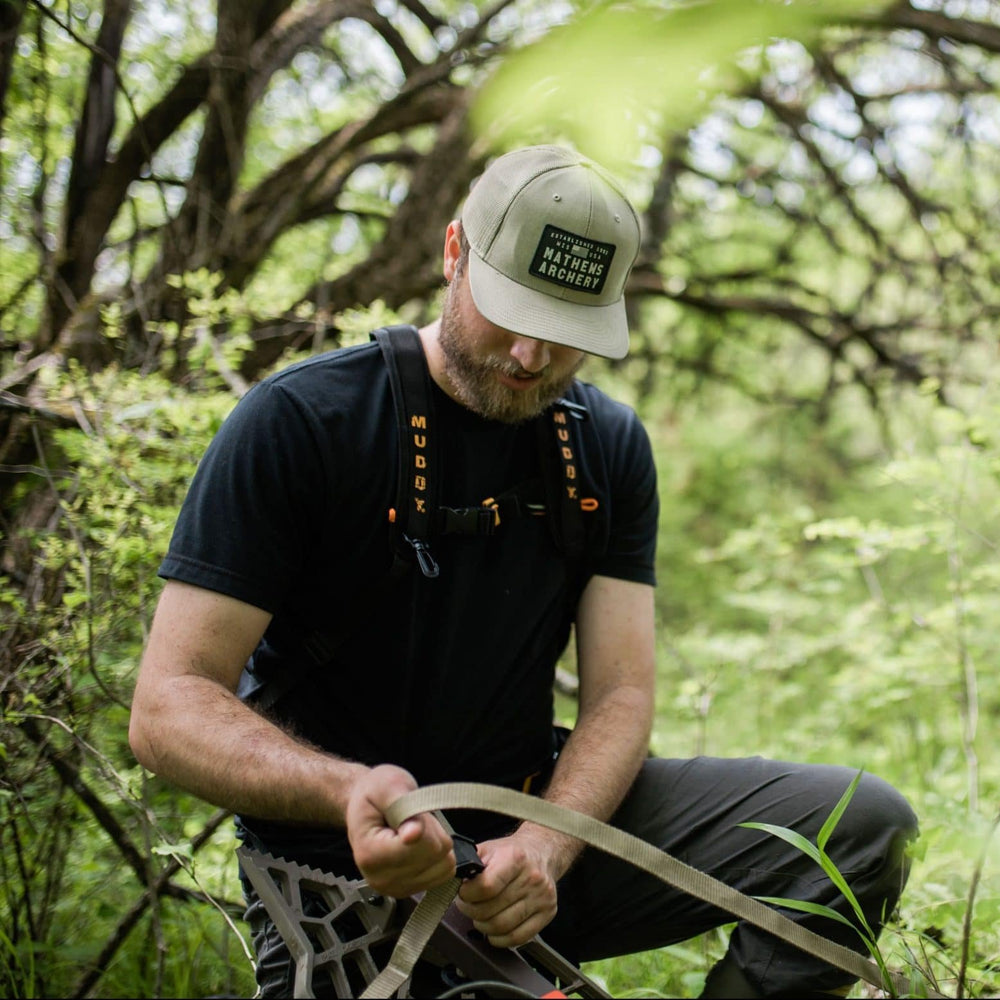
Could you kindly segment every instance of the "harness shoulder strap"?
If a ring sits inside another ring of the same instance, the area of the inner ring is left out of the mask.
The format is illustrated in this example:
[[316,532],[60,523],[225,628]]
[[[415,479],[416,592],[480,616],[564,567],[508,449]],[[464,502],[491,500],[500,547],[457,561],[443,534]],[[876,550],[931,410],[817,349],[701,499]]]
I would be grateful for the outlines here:
[[414,553],[424,575],[431,578],[439,576],[439,568],[428,547],[435,515],[439,505],[439,468],[432,408],[431,382],[418,332],[413,326],[394,326],[376,329],[370,337],[378,343],[386,364],[394,402],[398,441],[397,499],[391,517],[395,569]]
[[569,559],[579,559],[584,555],[587,545],[587,527],[583,512],[597,510],[597,500],[591,497],[582,497],[578,458],[582,435],[577,428],[590,418],[589,410],[562,397],[536,420],[537,436],[547,508],[549,513],[548,522],[557,546]]

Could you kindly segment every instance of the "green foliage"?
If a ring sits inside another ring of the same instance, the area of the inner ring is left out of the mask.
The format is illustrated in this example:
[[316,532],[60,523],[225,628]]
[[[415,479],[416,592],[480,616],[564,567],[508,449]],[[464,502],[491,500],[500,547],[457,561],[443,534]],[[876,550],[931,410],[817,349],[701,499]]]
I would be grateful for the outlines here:
[[[1000,372],[996,363],[981,369],[981,391],[966,411],[944,409],[917,394],[899,399],[881,436],[848,409],[807,433],[802,415],[709,392],[649,419],[660,470],[662,507],[658,602],[661,621],[660,704],[653,745],[661,754],[764,754],[772,757],[842,763],[879,774],[905,792],[921,817],[921,846],[899,914],[879,943],[889,968],[918,971],[952,994],[960,974],[960,950],[967,946],[966,995],[990,995],[997,987],[999,867],[989,822],[1000,796],[992,722],[1000,709],[1000,683],[992,667],[993,625],[997,618],[998,475],[996,388]],[[968,897],[980,856],[985,858],[971,910]]]
[[[53,514],[45,528],[14,541],[33,545],[38,582],[30,598],[5,585],[12,598],[1,627],[21,657],[6,685],[0,724],[0,743],[4,748],[0,835],[0,928],[6,974],[0,991],[9,996],[72,995],[104,943],[114,940],[133,907],[140,906],[138,925],[121,951],[112,950],[102,995],[191,995],[193,980],[170,983],[163,976],[241,978],[246,989],[248,962],[231,954],[238,938],[212,907],[193,917],[191,902],[140,904],[146,879],[155,877],[159,842],[188,845],[210,815],[206,805],[178,799],[144,782],[126,742],[132,679],[160,587],[155,571],[169,539],[178,505],[202,452],[235,401],[230,394],[185,392],[159,376],[109,369],[93,374],[72,363],[46,373],[49,400],[76,410],[85,429],[58,431],[39,454],[38,481],[29,494],[52,504]],[[224,898],[232,895],[232,836],[229,829],[218,851],[201,850],[197,883],[189,857],[177,879]],[[167,939],[171,948],[189,948],[189,962],[162,964]],[[149,850],[148,872],[131,864]]]
[[[706,394],[667,412],[644,402],[661,472],[663,515],[660,561],[661,677],[656,747],[661,753],[762,753],[847,763],[882,775],[906,792],[922,816],[922,846],[900,914],[880,942],[889,967],[929,970],[944,983],[956,981],[963,939],[971,946],[966,975],[972,996],[996,983],[998,881],[995,848],[987,861],[966,932],[967,898],[975,858],[987,847],[986,803],[996,802],[1000,775],[974,720],[996,716],[1000,687],[988,664],[996,615],[997,408],[992,404],[995,372],[985,371],[979,408],[960,416],[915,397],[895,412],[891,432],[906,448],[874,447],[878,435],[849,433],[858,415],[842,413],[806,434],[807,421],[779,407],[770,413],[729,395]],[[46,460],[43,488],[59,499],[58,530],[36,536],[40,568],[58,575],[61,587],[46,600],[19,608],[36,642],[20,670],[18,700],[5,709],[2,731],[9,760],[24,756],[20,728],[59,692],[69,729],[49,725],[48,739],[64,753],[77,755],[84,778],[113,802],[123,827],[141,836],[153,861],[192,856],[215,894],[231,895],[234,886],[228,835],[194,855],[189,845],[208,812],[188,798],[143,780],[124,743],[129,685],[158,588],[155,570],[197,459],[234,402],[204,371],[193,382],[195,394],[156,377],[109,369],[97,376],[72,365],[50,376],[49,398],[79,405],[91,431],[60,431]],[[65,859],[49,891],[63,900],[26,952],[24,930],[6,946],[20,991],[66,989],[123,915],[111,899],[135,899],[140,884],[101,829],[57,787],[41,785],[31,809],[52,819],[32,835],[8,795],[3,846],[40,858],[60,842]],[[249,975],[237,937],[214,908],[192,917],[190,904],[163,902],[156,917],[144,916],[101,979],[103,995],[188,995],[191,979]],[[596,966],[617,995],[694,995],[722,940],[712,936],[680,948]],[[398,317],[379,306],[341,319],[348,339]],[[64,950],[83,904],[92,918],[80,952]],[[628,366],[590,372],[594,380],[630,392]],[[168,942],[171,961],[160,971],[150,957],[160,940]],[[6,901],[2,927],[18,927],[17,907]],[[6,782],[28,782],[27,772],[7,766]],[[211,297],[211,285],[194,278],[190,290]],[[167,988],[153,983],[166,972],[179,977]]]
[[705,983],[707,970],[724,955],[729,931],[733,925],[728,925],[692,941],[666,947],[655,952],[642,953],[588,964],[585,971],[600,983],[613,997],[640,1000],[668,997],[698,997]]
[[602,2],[589,5],[578,16],[510,57],[480,92],[472,118],[484,138],[503,146],[537,139],[538,132],[561,132],[580,150],[620,169],[634,162],[644,138],[688,129],[703,117],[715,95],[737,89],[747,68],[756,64],[760,48],[777,38],[798,38],[808,43],[831,21],[845,21],[881,6],[866,0],[830,2],[774,0],[712,0],[694,3],[665,3],[660,0],[645,0],[624,4]]

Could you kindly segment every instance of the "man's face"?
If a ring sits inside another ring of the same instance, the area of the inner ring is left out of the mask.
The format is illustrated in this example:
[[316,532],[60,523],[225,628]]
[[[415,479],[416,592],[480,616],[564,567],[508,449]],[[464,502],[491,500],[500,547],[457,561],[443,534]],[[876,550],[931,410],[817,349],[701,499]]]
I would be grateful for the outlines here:
[[448,287],[440,321],[439,342],[444,359],[444,374],[459,401],[483,417],[513,424],[528,420],[541,413],[566,392],[585,358],[583,351],[512,333],[490,322],[477,311],[469,286],[466,269],[462,268],[454,276]]

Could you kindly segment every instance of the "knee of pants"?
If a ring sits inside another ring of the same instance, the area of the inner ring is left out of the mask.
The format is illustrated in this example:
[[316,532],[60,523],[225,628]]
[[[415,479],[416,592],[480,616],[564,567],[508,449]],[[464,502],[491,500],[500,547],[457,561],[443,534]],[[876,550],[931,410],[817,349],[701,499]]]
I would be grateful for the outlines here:
[[898,790],[880,778],[865,773],[826,847],[827,852],[841,871],[868,876],[859,883],[861,897],[870,894],[891,898],[893,904],[903,888],[909,869],[906,847],[918,834],[918,820],[907,800]]
[[918,819],[906,798],[894,787],[875,775],[864,773],[837,827],[835,837],[849,836],[858,842],[876,842],[884,838],[892,840],[906,840],[914,838],[918,833]]

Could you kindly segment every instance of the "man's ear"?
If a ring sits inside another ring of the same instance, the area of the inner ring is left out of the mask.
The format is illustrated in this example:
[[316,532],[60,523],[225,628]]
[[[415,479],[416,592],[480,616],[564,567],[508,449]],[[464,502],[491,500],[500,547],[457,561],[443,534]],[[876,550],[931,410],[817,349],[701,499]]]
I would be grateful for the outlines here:
[[461,223],[457,219],[450,222],[446,230],[443,259],[443,273],[446,281],[450,282],[455,274],[461,254]]

